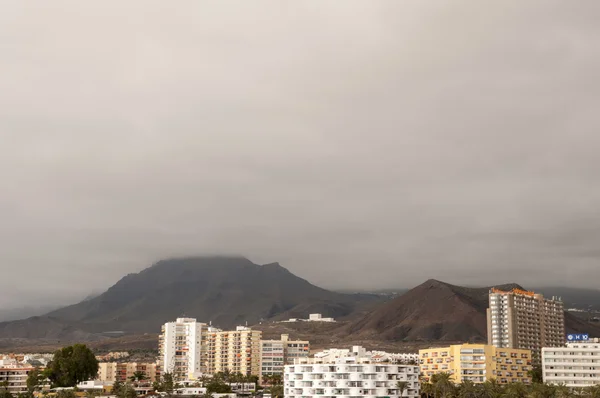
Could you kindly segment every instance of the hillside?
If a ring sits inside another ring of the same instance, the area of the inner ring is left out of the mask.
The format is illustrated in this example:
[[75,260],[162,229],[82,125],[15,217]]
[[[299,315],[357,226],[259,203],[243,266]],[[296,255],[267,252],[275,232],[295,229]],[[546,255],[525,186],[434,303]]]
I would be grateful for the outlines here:
[[127,275],[101,295],[49,313],[45,316],[32,318],[22,321],[0,323],[0,338],[26,337],[37,338],[57,337],[67,340],[82,337],[87,333],[101,333],[111,331],[123,331],[129,333],[157,333],[162,324],[179,316],[188,316],[226,328],[246,323],[253,324],[265,319],[294,316],[307,316],[307,311],[314,311],[338,318],[349,316],[363,306],[380,299],[373,295],[355,295],[336,293],[317,287],[294,275],[278,264],[257,265],[242,257],[195,257],[161,261],[136,274]]
[[[376,310],[361,319],[351,323],[345,328],[348,335],[367,337],[371,336],[386,340],[395,341],[427,340],[483,342],[487,341],[486,310],[488,303],[488,295],[490,287],[476,288],[467,288],[449,284],[432,279],[414,288],[405,294],[379,306]],[[567,332],[586,332],[596,335],[600,335],[599,327],[580,320],[567,313],[565,319]],[[516,284],[494,286],[502,290],[508,290],[520,286]]]

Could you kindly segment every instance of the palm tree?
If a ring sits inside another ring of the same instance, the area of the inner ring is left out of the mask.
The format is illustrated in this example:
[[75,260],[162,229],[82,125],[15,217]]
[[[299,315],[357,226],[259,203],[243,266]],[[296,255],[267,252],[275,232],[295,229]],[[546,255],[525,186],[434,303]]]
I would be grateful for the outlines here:
[[399,394],[398,394],[400,397],[404,395],[404,392],[408,389],[409,383],[406,381],[398,381],[396,385],[398,390],[399,390]]
[[591,398],[600,398],[600,385],[594,385],[596,386],[592,386],[585,389],[585,396]]
[[504,388],[499,384],[495,378],[490,378],[482,384],[481,389],[482,397],[487,398],[498,398],[502,396],[504,392]]
[[279,385],[275,385],[277,386],[273,386],[269,388],[272,398],[281,398],[284,396],[283,391],[283,386]]
[[445,372],[439,372],[441,373],[434,374],[431,379],[433,386],[434,398],[447,398],[451,397],[454,391],[455,386],[451,379],[452,379],[452,374]]
[[561,384],[554,386],[554,387],[556,395],[556,398],[570,398],[574,396],[573,392],[570,388],[563,384]]
[[504,396],[512,398],[526,398],[529,392],[527,387],[522,383],[509,383],[505,388],[505,392]]
[[146,372],[139,371],[135,371],[131,377],[129,378],[132,383],[133,381],[134,385],[137,385],[137,383],[148,379],[148,378],[145,373]]
[[477,387],[473,382],[469,380],[464,380],[459,386],[458,393],[458,397],[461,398],[477,398],[481,397],[481,394]]
[[546,384],[540,383],[536,383],[532,385],[531,393],[528,396],[531,398],[554,398],[556,393],[554,386]]
[[421,396],[424,396],[425,398],[429,398],[433,396],[434,395],[433,384],[432,384],[429,382],[421,382]]

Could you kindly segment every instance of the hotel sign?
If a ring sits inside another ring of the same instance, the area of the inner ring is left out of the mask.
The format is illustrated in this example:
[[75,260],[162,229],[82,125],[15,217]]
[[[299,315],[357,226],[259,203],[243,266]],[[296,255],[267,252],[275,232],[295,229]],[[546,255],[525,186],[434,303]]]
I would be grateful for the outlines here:
[[570,341],[585,341],[589,340],[589,334],[570,334],[568,335],[567,336],[567,340]]

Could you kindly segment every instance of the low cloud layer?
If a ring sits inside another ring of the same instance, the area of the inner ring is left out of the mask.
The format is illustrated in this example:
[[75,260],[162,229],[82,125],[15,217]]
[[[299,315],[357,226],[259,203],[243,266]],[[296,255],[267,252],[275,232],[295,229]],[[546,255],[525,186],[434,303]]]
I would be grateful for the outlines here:
[[139,271],[162,257],[218,253],[244,254],[257,263],[277,261],[295,273],[325,287],[410,287],[430,277],[465,285],[515,281],[526,286],[559,285],[595,287],[600,276],[600,142],[598,114],[600,103],[600,10],[596,1],[500,1],[343,1],[213,1],[169,3],[154,1],[104,2],[55,1],[31,6],[19,1],[5,2],[0,18],[0,217],[1,307],[68,301],[108,287],[126,273]]

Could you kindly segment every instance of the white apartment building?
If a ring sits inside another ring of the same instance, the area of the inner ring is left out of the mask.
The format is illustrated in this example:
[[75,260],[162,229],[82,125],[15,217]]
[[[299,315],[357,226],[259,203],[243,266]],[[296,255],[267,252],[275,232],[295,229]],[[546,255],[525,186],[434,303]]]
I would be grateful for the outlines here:
[[175,381],[180,381],[197,378],[207,371],[206,367],[206,363],[208,355],[207,346],[208,333],[214,329],[204,323],[197,322],[195,318],[179,318],[174,322],[169,322],[163,325],[161,335],[159,339],[159,348],[163,371],[172,374]]
[[[322,398],[345,397],[363,397],[367,396],[396,398],[401,397],[419,397],[420,386],[419,381],[419,366],[372,363],[370,356],[360,356],[366,352],[362,347],[353,347],[352,352],[360,354],[355,356],[325,356],[301,359],[296,360],[294,365],[286,365],[284,375],[284,394],[286,398],[295,398],[318,397]],[[405,387],[402,392],[398,382],[403,383]]]
[[279,375],[283,378],[285,364],[293,364],[295,359],[306,358],[309,356],[310,346],[309,341],[289,340],[289,334],[282,334],[280,340],[261,340],[261,381],[265,375]]
[[543,382],[551,384],[564,384],[569,387],[587,387],[600,384],[600,339],[596,339],[598,338],[584,342],[568,343],[566,347],[546,347],[542,349],[542,360]]

